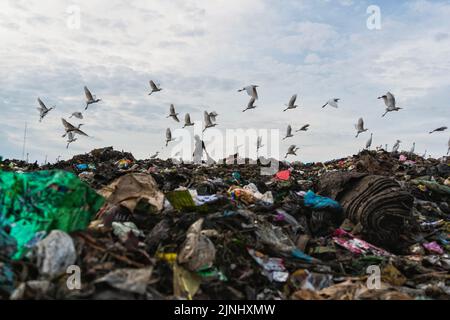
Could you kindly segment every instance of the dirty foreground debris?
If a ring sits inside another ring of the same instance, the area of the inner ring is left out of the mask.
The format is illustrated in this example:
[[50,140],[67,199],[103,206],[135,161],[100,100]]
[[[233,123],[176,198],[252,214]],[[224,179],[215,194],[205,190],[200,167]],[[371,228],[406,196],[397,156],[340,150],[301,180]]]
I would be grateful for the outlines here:
[[450,299],[450,164],[447,159],[424,159],[419,156],[378,151],[365,151],[355,156],[323,163],[279,163],[279,173],[272,176],[260,175],[260,166],[247,164],[216,164],[212,165],[176,164],[169,160],[137,160],[130,154],[103,148],[51,165],[39,166],[12,160],[0,160],[0,299],[164,299],[341,300],[380,299],[397,300]]

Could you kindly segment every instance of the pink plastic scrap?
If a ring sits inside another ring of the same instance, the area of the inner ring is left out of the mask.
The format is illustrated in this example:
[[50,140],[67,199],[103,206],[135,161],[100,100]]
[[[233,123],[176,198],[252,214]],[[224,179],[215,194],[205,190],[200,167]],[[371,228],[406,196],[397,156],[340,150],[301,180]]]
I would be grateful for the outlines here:
[[440,255],[444,254],[444,251],[439,244],[435,241],[429,243],[425,243],[424,242],[423,247],[430,252],[435,253]]
[[253,258],[263,269],[262,273],[272,281],[281,282],[286,282],[290,274],[286,271],[283,260],[279,258],[272,258],[267,256],[262,253],[250,248],[247,248],[248,252]]
[[404,155],[400,155],[399,160],[401,162],[405,162],[407,159],[408,158]]
[[351,252],[358,255],[370,253],[379,256],[392,256],[392,254],[361,239],[357,238],[350,233],[342,229],[337,229],[334,234],[333,241],[337,244],[345,248]]
[[292,173],[288,170],[283,170],[285,171],[281,171],[277,173],[276,174],[276,178],[280,180],[287,181],[285,180],[289,180],[290,176],[290,173]]

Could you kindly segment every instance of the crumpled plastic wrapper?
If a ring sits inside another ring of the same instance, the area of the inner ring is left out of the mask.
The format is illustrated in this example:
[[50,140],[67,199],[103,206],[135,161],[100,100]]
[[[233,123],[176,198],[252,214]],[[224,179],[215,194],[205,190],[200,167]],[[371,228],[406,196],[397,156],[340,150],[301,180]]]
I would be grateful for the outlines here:
[[104,276],[96,280],[95,283],[106,283],[112,287],[117,289],[122,290],[133,293],[144,294],[153,271],[153,267],[146,267],[148,268],[134,269],[130,268],[118,269],[110,272]]
[[204,219],[200,219],[190,226],[187,232],[186,238],[182,246],[178,256],[178,263],[184,266],[191,271],[197,271],[203,269],[212,267],[215,259],[216,251],[215,246],[209,238],[201,232]]
[[108,202],[115,204],[119,204],[127,208],[133,213],[138,204],[141,200],[155,207],[158,212],[163,209],[164,199],[164,194],[159,189],[155,180],[149,175],[141,173],[129,173],[117,179],[110,184],[99,191],[98,193],[104,196]]
[[41,274],[47,275],[51,277],[57,276],[66,272],[67,267],[74,264],[77,257],[74,244],[72,238],[65,232],[58,230],[52,230],[49,235],[38,243],[37,244],[34,250],[34,254],[37,259],[37,264]]

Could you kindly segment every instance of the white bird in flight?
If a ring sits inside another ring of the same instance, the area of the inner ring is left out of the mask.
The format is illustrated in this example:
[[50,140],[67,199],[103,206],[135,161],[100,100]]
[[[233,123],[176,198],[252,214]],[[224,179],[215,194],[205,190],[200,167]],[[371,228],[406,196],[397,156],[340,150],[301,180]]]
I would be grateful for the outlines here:
[[308,131],[308,130],[310,126],[309,124],[305,124],[305,125],[300,128],[301,129],[296,130],[296,132],[304,131]]
[[184,128],[188,126],[194,126],[194,123],[191,122],[190,115],[189,113],[186,113],[185,118],[185,123],[183,127]]
[[205,128],[204,126],[203,132],[207,129],[213,127],[214,127],[218,124],[212,122],[211,118],[211,114],[207,113],[209,112],[204,111],[204,116]]
[[237,91],[239,92],[246,91],[248,95],[258,100],[258,96],[257,89],[255,88],[260,87],[257,85],[249,85]]
[[373,133],[372,132],[369,139],[366,143],[366,149],[370,149],[370,148],[372,144],[373,137]]
[[159,155],[159,151],[158,151],[150,157],[150,159],[154,159]]
[[295,146],[297,145],[291,145],[288,149],[288,150],[285,156],[285,160],[288,156],[288,155],[292,155],[297,156],[296,152],[300,149]]
[[388,92],[384,95],[377,98],[379,99],[383,99],[384,102],[386,106],[386,112],[381,116],[384,117],[385,117],[387,113],[401,110],[402,108],[397,107],[396,104],[396,100],[393,94],[389,92]]
[[326,104],[321,107],[324,108],[328,105],[334,108],[338,108],[338,104],[340,100],[339,98],[335,98],[328,100]]
[[72,131],[70,132],[68,132],[68,137],[66,149],[68,149],[70,144],[76,141],[77,139]]
[[364,127],[364,122],[363,118],[359,118],[358,122],[359,123],[355,124],[355,127],[357,131],[356,138],[362,133],[366,132],[367,131],[369,130],[365,128]]
[[170,113],[166,118],[172,117],[171,118],[178,122],[180,122],[177,116],[178,114],[177,112],[176,114],[175,108],[173,104],[171,104],[170,107]]
[[101,99],[97,99],[95,95],[92,95],[92,94],[89,89],[85,86],[84,85],[84,89],[86,98],[86,105],[85,110],[87,110],[90,104],[92,104],[97,103],[101,101]]
[[288,138],[293,137],[292,133],[292,129],[291,125],[288,125],[286,132],[286,136],[282,139],[284,140]]
[[69,118],[70,118],[74,117],[79,119],[83,119],[83,116],[81,112],[73,112]]
[[294,94],[290,99],[289,103],[286,105],[284,105],[288,107],[284,110],[282,111],[284,112],[288,110],[294,109],[298,107],[298,105],[295,105],[295,102],[297,98],[297,94]]
[[169,142],[176,140],[172,138],[172,134],[170,128],[167,128],[166,131],[166,147],[167,147]]
[[392,149],[393,154],[394,153],[398,152],[400,145],[401,141],[399,140],[397,140]]
[[162,89],[159,85],[159,83],[157,86],[153,80],[150,80],[149,82],[151,90],[151,92],[147,95],[151,95],[152,93],[161,91]]
[[257,106],[254,105],[256,98],[254,97],[252,97],[248,103],[247,107],[241,112],[244,112],[248,110],[256,108]]
[[210,112],[209,115],[210,118],[212,122],[216,122],[216,117],[218,116],[217,112],[213,111],[214,112]]
[[84,124],[80,124],[76,127],[70,123],[68,122],[63,118],[62,117],[62,122],[65,129],[65,134],[61,137],[65,137],[68,133],[72,132],[80,135],[87,136],[88,136],[87,134],[80,130],[80,127]]
[[40,107],[36,109],[40,112],[40,118],[39,122],[41,122],[46,115],[53,109],[55,108],[55,106],[48,108],[46,106],[39,97],[38,99],[37,97],[38,104],[39,102]]
[[442,132],[448,129],[448,127],[444,126],[442,127],[440,127],[428,133],[431,134],[432,134],[436,132]]

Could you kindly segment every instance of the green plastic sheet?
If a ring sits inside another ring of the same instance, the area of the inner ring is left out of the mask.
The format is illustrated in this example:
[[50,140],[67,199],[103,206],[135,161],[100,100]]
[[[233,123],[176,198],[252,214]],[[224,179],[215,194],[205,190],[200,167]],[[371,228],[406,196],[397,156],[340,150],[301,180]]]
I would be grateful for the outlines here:
[[0,217],[7,220],[11,227],[10,235],[17,240],[17,251],[13,259],[20,259],[27,250],[27,244],[31,242],[37,232],[42,231],[48,232],[54,229],[70,232],[85,229],[93,217],[104,203],[104,198],[97,193],[75,175],[65,171],[56,170],[52,171],[41,171],[26,173],[4,172],[0,171]]

